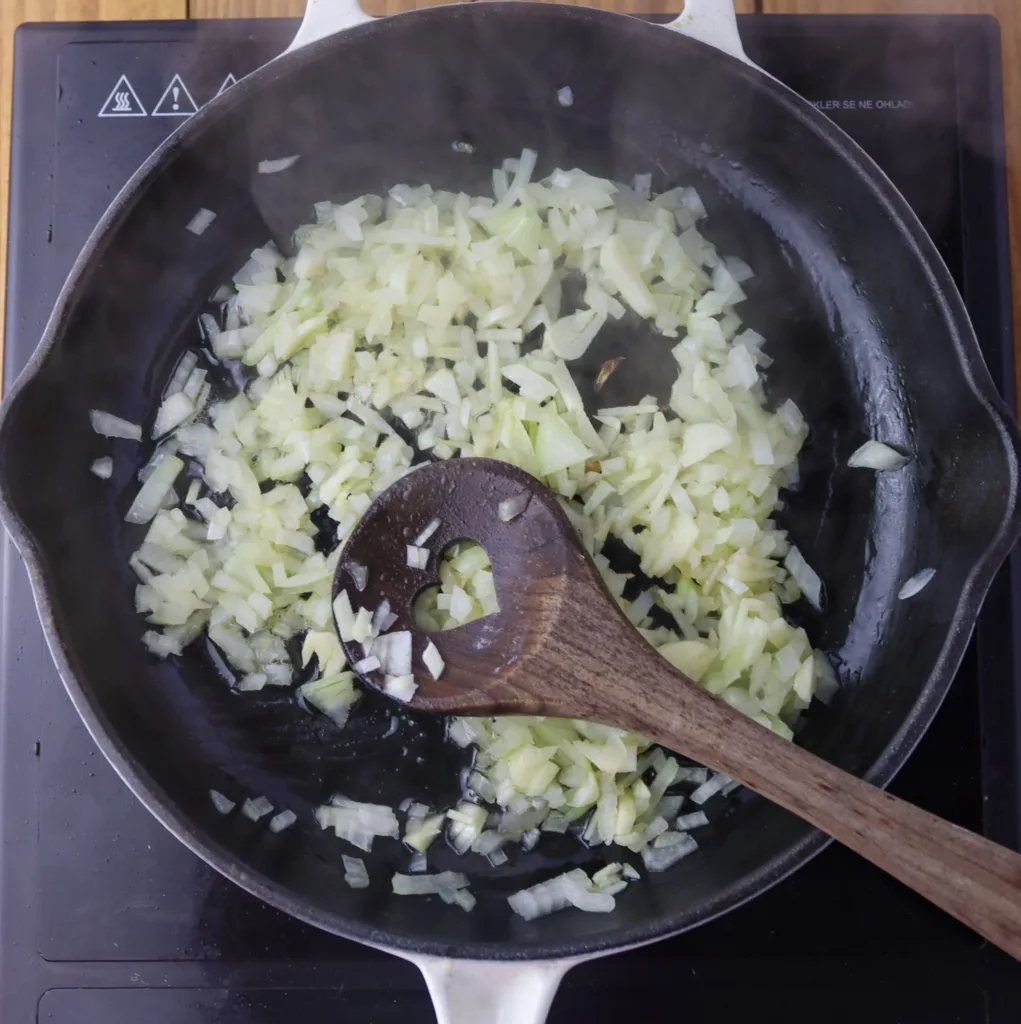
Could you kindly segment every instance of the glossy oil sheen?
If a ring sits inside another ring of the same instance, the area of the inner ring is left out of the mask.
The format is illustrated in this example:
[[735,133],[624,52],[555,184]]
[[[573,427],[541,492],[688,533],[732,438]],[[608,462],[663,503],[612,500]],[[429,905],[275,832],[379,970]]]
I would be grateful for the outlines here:
[[[565,842],[491,872],[478,862],[467,866],[480,904],[474,914],[388,894],[385,877],[404,858],[395,845],[380,843],[368,866],[380,883],[361,893],[346,889],[338,869],[338,842],[308,824],[312,807],[334,791],[395,803],[413,791],[439,803],[455,790],[462,755],[442,742],[437,722],[394,716],[382,700],[369,694],[353,728],[342,732],[296,706],[290,696],[230,694],[198,648],[178,664],[155,665],[140,647],[128,558],[140,535],[121,520],[131,493],[96,489],[87,466],[106,446],[86,426],[92,406],[151,423],[159,389],[210,293],[269,235],[284,244],[315,201],[381,191],[400,181],[476,191],[488,189],[489,168],[528,145],[540,152],[540,172],[571,165],[621,180],[651,169],[654,189],[694,183],[709,207],[708,236],[756,268],[742,316],[770,340],[772,397],[796,399],[813,429],[802,459],[802,483],[782,519],[824,580],[830,604],[825,617],[797,609],[814,641],[833,653],[849,683],[831,708],[812,710],[800,742],[842,766],[884,782],[907,756],[949,685],[990,577],[1016,535],[1017,435],[994,393],[952,281],[911,212],[867,157],[832,125],[781,86],[711,50],[652,26],[593,11],[495,4],[424,11],[358,29],[273,63],[198,115],[134,178],[79,262],[28,376],[5,405],[0,433],[0,507],[27,557],[65,682],[100,744],[142,799],[189,845],[247,888],[308,921],[364,941],[441,954],[509,957],[577,955],[663,936],[721,913],[785,874],[821,845],[819,834],[760,800],[741,801],[684,865],[628,890],[611,916],[567,914],[530,924],[512,917],[503,897],[554,864],[601,859]],[[206,797],[211,785],[233,795],[265,794],[303,819],[276,847],[255,842],[243,819],[219,818]],[[629,357],[631,380],[664,384],[674,373],[667,342],[625,331],[600,343]],[[875,478],[843,467],[848,455],[870,434],[916,453],[908,470]],[[932,584],[909,604],[895,600],[900,582],[929,564],[941,570]],[[304,157],[287,175],[258,176],[258,160],[295,152]],[[182,229],[201,205],[218,213],[213,226],[198,239]],[[576,104],[565,111],[554,95],[567,82]],[[134,456],[126,442],[112,442],[115,459]],[[472,141],[473,156],[451,150],[456,139]]]

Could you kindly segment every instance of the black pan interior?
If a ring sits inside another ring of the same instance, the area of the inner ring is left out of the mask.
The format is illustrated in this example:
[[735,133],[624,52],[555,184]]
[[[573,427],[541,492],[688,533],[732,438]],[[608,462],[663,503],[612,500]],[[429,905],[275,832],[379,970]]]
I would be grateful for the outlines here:
[[[344,732],[298,708],[289,694],[232,694],[200,650],[160,665],[143,653],[127,558],[141,537],[122,520],[145,449],[95,436],[86,425],[93,406],[150,424],[161,388],[182,347],[196,342],[195,320],[213,290],[271,235],[284,245],[318,200],[347,198],[402,182],[454,189],[487,189],[491,167],[529,145],[540,153],[540,172],[575,166],[619,180],[652,171],[654,189],[694,183],[709,209],[708,236],[756,268],[743,317],[770,340],[772,398],[794,397],[811,425],[799,492],[790,495],[782,520],[826,583],[827,612],[791,611],[839,666],[845,687],[830,708],[813,707],[799,741],[842,767],[885,781],[905,758],[938,705],[965,645],[988,579],[1014,533],[1018,441],[996,400],[950,277],[901,199],[864,155],[816,112],[756,71],[657,26],[577,8],[493,3],[430,10],[359,28],[263,68],[189,123],[123,194],[79,264],[46,339],[50,350],[7,409],[0,441],[0,482],[18,534],[46,581],[45,617],[50,615],[72,694],[108,754],[140,795],[185,841],[246,887],[302,918],[359,939],[427,952],[500,957],[570,955],[653,938],[712,917],[785,874],[821,844],[813,830],[760,799],[739,799],[703,837],[702,849],[675,869],[630,887],[611,916],[568,912],[530,925],[512,916],[503,897],[565,863],[616,859],[554,840],[494,871],[479,857],[436,856],[434,866],[467,869],[480,903],[474,913],[389,893],[389,873],[407,860],[396,842],[380,841],[368,861],[373,886],[357,893],[342,882],[339,854],[355,852],[311,822],[311,809],[336,790],[361,799],[449,799],[455,792],[462,754],[443,742],[436,722],[393,718],[380,699],[368,696],[354,726]],[[630,325],[607,343],[629,359],[620,399],[673,375],[668,343]],[[238,816],[217,816],[206,794],[211,785],[234,798],[258,794],[300,813],[300,825],[278,836]],[[846,457],[870,435],[915,453],[910,469],[886,476],[847,470]],[[927,565],[940,570],[933,583],[910,603],[896,600],[899,584]],[[285,174],[256,175],[258,161],[295,154],[303,158]],[[88,473],[92,459],[111,451],[115,478],[103,483]],[[183,229],[200,206],[218,216],[201,238]],[[576,103],[565,110],[555,93],[570,84]],[[472,142],[474,154],[453,151],[454,140]]]

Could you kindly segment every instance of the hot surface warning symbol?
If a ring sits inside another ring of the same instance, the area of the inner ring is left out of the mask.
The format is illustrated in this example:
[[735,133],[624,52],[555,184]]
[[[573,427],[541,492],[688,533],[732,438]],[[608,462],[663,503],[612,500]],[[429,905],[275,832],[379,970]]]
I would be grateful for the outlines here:
[[108,97],[99,111],[98,117],[146,117],[147,113],[126,75],[122,74]]
[[180,76],[175,74],[171,82],[167,87],[153,111],[151,116],[168,116],[189,117],[197,112],[198,108],[195,102]]

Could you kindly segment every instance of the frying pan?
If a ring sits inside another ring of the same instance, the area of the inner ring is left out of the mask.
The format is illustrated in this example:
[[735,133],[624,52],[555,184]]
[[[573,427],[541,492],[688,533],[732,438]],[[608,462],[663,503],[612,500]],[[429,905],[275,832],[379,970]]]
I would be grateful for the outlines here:
[[[798,741],[847,770],[884,785],[908,756],[939,706],[962,656],[989,582],[1018,535],[1018,430],[994,390],[951,276],[903,199],[869,158],[820,113],[744,59],[729,3],[689,0],[685,15],[667,29],[605,12],[540,4],[491,3],[435,8],[374,22],[341,0],[313,0],[291,51],[238,84],[187,122],[137,172],[107,212],[71,271],[37,352],[3,407],[0,419],[0,514],[27,563],[43,625],[66,688],[98,745],[137,796],[184,843],[239,885],[303,921],[416,961],[424,971],[441,1020],[541,1022],[562,974],[575,963],[677,933],[733,908],[789,874],[824,846],[824,836],[763,800],[739,793],[691,858],[626,890],[609,916],[567,911],[530,924],[511,915],[505,895],[575,863],[591,868],[615,856],[554,836],[497,870],[439,848],[432,867],[466,869],[479,902],[475,912],[389,894],[389,873],[407,865],[399,843],[380,841],[369,859],[370,889],[353,891],[342,881],[341,842],[315,827],[311,810],[333,792],[395,804],[409,795],[437,805],[455,799],[462,754],[443,742],[441,722],[393,714],[382,697],[367,694],[344,731],[296,706],[291,693],[234,694],[223,684],[202,644],[159,664],[143,651],[127,559],[141,538],[123,519],[145,446],[99,438],[88,428],[88,409],[101,408],[149,425],[165,381],[215,288],[270,236],[284,246],[317,200],[343,199],[403,182],[484,191],[492,165],[528,146],[540,153],[540,173],[573,165],[621,181],[648,170],[657,190],[679,183],[695,184],[709,209],[710,239],[756,268],[742,315],[771,342],[770,399],[794,398],[811,426],[798,490],[787,495],[781,520],[827,586],[826,614],[799,607],[791,612],[838,667],[844,687],[830,706],[809,709]],[[670,345],[631,322],[590,350],[596,363],[627,346],[633,396],[664,388]],[[299,813],[299,825],[278,836],[238,815],[218,816],[207,797],[211,786],[234,798],[260,794]],[[869,436],[914,453],[903,472],[871,475],[846,469],[846,457]],[[936,579],[912,601],[896,600],[902,581],[931,565]],[[297,153],[303,158],[286,174],[259,176],[258,161]],[[116,464],[111,482],[94,479],[88,465],[108,451]],[[184,229],[201,206],[218,216],[200,238]],[[555,93],[568,84],[575,106],[561,108]],[[474,154],[454,151],[454,140],[471,141]]]

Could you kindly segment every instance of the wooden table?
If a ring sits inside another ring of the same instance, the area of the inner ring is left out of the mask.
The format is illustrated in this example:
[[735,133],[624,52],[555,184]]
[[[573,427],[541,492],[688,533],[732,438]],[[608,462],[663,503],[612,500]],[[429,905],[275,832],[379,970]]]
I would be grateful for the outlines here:
[[[24,21],[216,18],[301,15],[305,0],[0,0],[0,374],[2,370],[3,289],[6,279],[6,235],[9,174],[11,72],[13,32]],[[1002,30],[1008,173],[1014,288],[1014,323],[1021,329],[1021,0],[735,0],[739,11],[746,13],[862,14],[875,13],[988,13],[998,17]],[[678,11],[683,7],[682,0],[590,0],[589,5],[635,13]],[[373,14],[389,14],[441,0],[363,0],[364,9]],[[1021,396],[1021,348],[1016,342],[1019,391]]]

